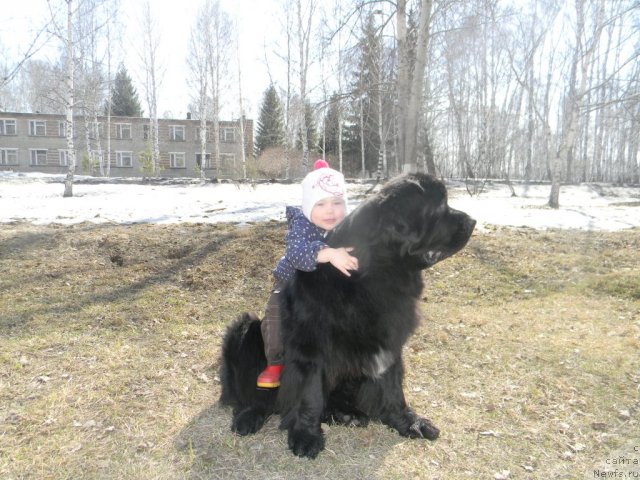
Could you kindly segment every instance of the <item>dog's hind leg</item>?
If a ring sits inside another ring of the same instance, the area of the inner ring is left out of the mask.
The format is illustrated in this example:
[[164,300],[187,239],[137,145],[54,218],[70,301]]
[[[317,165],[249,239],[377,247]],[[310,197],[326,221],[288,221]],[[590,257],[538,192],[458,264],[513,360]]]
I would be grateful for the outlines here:
[[258,389],[256,383],[258,374],[266,365],[266,361],[260,326],[260,321],[255,315],[246,313],[240,316],[228,329],[223,342],[221,368],[221,376],[222,390],[219,403],[233,407],[233,418],[231,426],[231,430],[241,435],[246,435],[257,432],[264,424],[267,419],[274,411],[276,403],[277,389],[267,390]]
[[273,411],[274,406],[277,394],[277,390],[273,389],[269,390],[265,390],[257,389],[256,394],[251,405],[240,408],[234,409],[231,430],[240,435],[246,435],[255,433],[260,430]]

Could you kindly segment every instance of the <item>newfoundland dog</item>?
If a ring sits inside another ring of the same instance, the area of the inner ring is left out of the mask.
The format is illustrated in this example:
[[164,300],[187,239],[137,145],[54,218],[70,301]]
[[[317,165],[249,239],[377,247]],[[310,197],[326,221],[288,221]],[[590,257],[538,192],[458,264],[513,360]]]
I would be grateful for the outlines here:
[[259,320],[255,315],[244,313],[230,326],[223,341],[221,367],[222,394],[219,402],[233,407],[232,430],[241,435],[257,432],[271,413],[279,412],[281,420],[280,428],[288,430],[288,446],[296,456],[315,458],[325,445],[321,422],[365,426],[369,419],[379,420],[406,437],[436,439],[440,432],[429,420],[416,414],[406,403],[403,388],[402,348],[418,324],[417,302],[423,288],[422,271],[462,249],[471,236],[476,222],[467,215],[448,206],[445,186],[433,177],[422,174],[407,174],[391,180],[376,194],[361,204],[328,237],[327,243],[334,247],[352,247],[359,262],[359,270],[348,277],[329,264],[320,264],[314,272],[298,271],[285,290],[281,309],[284,352],[284,364],[280,389],[264,390],[256,388],[256,377],[266,364]]

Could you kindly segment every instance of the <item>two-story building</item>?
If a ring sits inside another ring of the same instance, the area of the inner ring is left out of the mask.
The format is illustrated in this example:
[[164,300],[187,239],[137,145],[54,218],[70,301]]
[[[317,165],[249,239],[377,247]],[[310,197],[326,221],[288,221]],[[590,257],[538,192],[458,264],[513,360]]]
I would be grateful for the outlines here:
[[[150,143],[150,119],[139,117],[120,117],[112,116],[109,123],[106,117],[98,117],[96,122],[82,116],[74,118],[74,147],[76,151],[76,173],[88,175],[104,175],[107,170],[110,176],[129,177],[143,176],[152,147]],[[201,159],[200,120],[184,119],[158,119],[160,177],[199,177],[203,167],[207,178],[240,178],[243,174],[240,121],[219,121],[219,161],[215,162],[213,154],[212,123],[208,123],[205,159]],[[22,172],[66,173],[70,161],[65,130],[66,120],[64,115],[50,114],[0,112],[0,170]],[[244,120],[245,153],[249,156],[253,151],[253,120]]]

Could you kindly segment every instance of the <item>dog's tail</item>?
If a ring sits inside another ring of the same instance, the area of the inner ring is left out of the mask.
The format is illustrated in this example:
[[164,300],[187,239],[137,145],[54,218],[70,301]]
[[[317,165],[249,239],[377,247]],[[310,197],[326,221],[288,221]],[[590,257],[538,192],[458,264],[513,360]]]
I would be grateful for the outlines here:
[[266,366],[266,358],[264,352],[264,346],[260,326],[260,321],[254,313],[243,313],[229,326],[223,340],[220,377],[222,389],[219,401],[223,405],[231,406],[235,409],[243,408],[254,403],[256,395],[256,383],[258,375]]

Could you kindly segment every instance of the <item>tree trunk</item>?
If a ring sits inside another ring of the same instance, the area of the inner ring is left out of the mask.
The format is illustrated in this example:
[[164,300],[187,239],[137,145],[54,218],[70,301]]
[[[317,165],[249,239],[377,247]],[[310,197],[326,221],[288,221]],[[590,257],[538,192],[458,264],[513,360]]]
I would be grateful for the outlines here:
[[[552,208],[559,208],[559,198],[561,181],[562,161],[568,161],[568,157],[575,144],[579,127],[580,111],[584,103],[589,68],[592,56],[598,43],[603,26],[604,1],[602,0],[598,8],[597,16],[594,20],[594,29],[590,45],[583,45],[582,40],[584,32],[585,19],[584,12],[585,0],[576,0],[576,17],[577,21],[576,38],[576,44],[571,69],[571,73],[564,113],[562,138],[558,149],[551,163],[551,175],[552,185],[548,205]],[[578,68],[580,68],[580,82],[577,86],[577,76]]]
[[363,96],[360,99],[360,137],[361,159],[361,178],[366,178],[366,171],[365,154],[364,131],[364,125],[363,102]]
[[145,90],[150,118],[150,143],[152,158],[152,167],[154,176],[160,173],[159,129],[158,118],[158,104],[157,97],[160,84],[156,76],[158,72],[158,67],[157,50],[159,41],[157,35],[156,29],[151,16],[150,0],[146,0],[144,7],[144,14],[143,21],[144,35],[142,59],[145,69]]
[[309,9],[306,28],[303,24],[302,9],[302,1],[298,0],[297,5],[298,30],[300,70],[299,74],[300,90],[300,105],[301,124],[300,128],[302,147],[303,151],[302,166],[305,173],[309,170],[309,154],[308,135],[306,113],[306,93],[307,73],[309,65],[309,51],[311,40],[311,27],[315,5],[314,0],[309,1]]
[[[108,90],[109,93],[107,97],[107,118],[106,133],[107,137],[106,153],[105,176],[110,177],[111,157],[111,124],[112,102],[111,88],[112,84],[111,61],[111,17],[106,25],[107,29],[107,78],[109,87]],[[102,157],[104,163],[105,154],[103,152]]]
[[[412,76],[407,89],[408,95],[405,94],[406,106],[406,117],[399,119],[404,128],[404,134],[405,144],[403,150],[404,154],[403,163],[403,173],[417,170],[417,143],[419,116],[422,105],[422,97],[427,51],[430,33],[429,28],[431,18],[432,0],[421,0],[420,19],[415,63]],[[408,49],[406,37],[402,48]],[[408,56],[408,53],[400,53],[401,56]],[[398,47],[401,45],[399,40]],[[400,10],[400,4],[397,9]]]
[[65,129],[68,153],[68,160],[69,164],[67,174],[64,183],[65,187],[63,197],[73,197],[73,184],[76,165],[76,160],[73,133],[74,131],[73,118],[74,96],[74,56],[73,33],[73,0],[67,0],[67,28],[66,51],[67,58],[66,73],[66,118]]
[[242,170],[243,179],[247,178],[246,162],[245,141],[244,122],[245,122],[243,106],[242,91],[242,80],[240,62],[239,45],[238,47],[238,83],[239,101],[240,117],[238,123],[239,123],[240,143],[241,152]]
[[405,150],[406,144],[406,129],[405,120],[407,116],[407,112],[409,100],[409,49],[407,36],[406,13],[406,0],[398,0],[397,5],[397,41],[398,63],[397,94],[398,99],[397,114],[398,130],[397,157],[403,166],[403,170],[407,159]]
[[435,176],[437,173],[433,152],[431,145],[431,140],[427,131],[425,134],[425,161],[427,173]]
[[207,88],[207,75],[205,70],[202,80],[200,100],[200,125],[199,129],[200,135],[200,178],[203,183],[206,179],[206,170],[207,164],[206,155],[207,133],[207,94],[206,96]]

